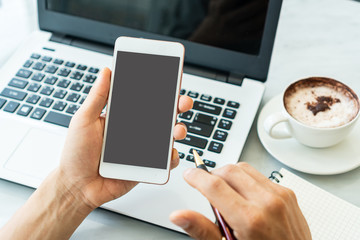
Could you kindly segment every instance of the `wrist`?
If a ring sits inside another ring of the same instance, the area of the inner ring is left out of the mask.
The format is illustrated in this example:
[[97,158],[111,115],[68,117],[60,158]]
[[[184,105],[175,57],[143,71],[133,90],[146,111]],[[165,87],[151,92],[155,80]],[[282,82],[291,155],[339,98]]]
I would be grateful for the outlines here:
[[70,205],[68,206],[74,209],[80,216],[82,215],[85,217],[98,206],[95,205],[88,201],[84,194],[83,189],[82,183],[78,180],[70,178],[65,174],[66,173],[59,168],[54,171],[54,178],[56,186],[58,190],[58,194]]

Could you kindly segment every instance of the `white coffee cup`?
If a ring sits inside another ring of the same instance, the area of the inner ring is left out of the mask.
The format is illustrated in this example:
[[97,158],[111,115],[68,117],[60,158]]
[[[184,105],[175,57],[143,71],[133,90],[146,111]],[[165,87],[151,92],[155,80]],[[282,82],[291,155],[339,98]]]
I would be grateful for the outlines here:
[[[265,119],[264,126],[265,131],[267,132],[269,136],[275,139],[283,139],[294,138],[301,143],[307,146],[317,148],[323,148],[335,145],[342,141],[351,131],[355,125],[360,113],[359,109],[360,107],[359,100],[354,91],[344,84],[333,79],[318,77],[313,77],[300,80],[293,83],[286,88],[283,94],[282,103],[282,111],[274,113],[269,116]],[[294,84],[302,84],[301,81],[309,81],[307,82],[318,81],[328,82],[331,84],[336,84],[337,87],[342,87],[343,91],[348,91],[356,102],[357,106],[356,115],[352,120],[339,126],[333,127],[316,127],[308,125],[294,118],[287,110],[285,104],[285,95],[294,88]],[[274,128],[281,123],[284,123],[285,127],[281,128]]]

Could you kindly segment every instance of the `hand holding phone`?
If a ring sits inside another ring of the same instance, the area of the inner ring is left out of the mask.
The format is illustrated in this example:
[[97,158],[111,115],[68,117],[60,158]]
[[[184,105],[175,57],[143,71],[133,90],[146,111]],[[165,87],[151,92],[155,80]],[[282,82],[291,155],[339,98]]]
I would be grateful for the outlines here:
[[109,95],[102,153],[99,171],[103,177],[135,181],[160,184],[167,183],[169,176],[170,164],[173,142],[173,127],[176,121],[177,107],[183,66],[184,48],[180,43],[142,39],[136,38],[121,37],[116,40],[114,51],[113,71]]

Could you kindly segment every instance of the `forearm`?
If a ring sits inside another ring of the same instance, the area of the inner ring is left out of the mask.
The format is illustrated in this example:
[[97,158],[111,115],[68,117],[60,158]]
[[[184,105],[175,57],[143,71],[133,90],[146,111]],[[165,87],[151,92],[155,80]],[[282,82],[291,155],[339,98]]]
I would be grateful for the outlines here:
[[56,169],[52,174],[51,173],[29,199],[23,207],[19,209],[6,225],[0,230],[0,239],[68,239],[92,209],[82,201],[82,197],[75,187],[72,189],[67,189],[62,182],[61,173]]

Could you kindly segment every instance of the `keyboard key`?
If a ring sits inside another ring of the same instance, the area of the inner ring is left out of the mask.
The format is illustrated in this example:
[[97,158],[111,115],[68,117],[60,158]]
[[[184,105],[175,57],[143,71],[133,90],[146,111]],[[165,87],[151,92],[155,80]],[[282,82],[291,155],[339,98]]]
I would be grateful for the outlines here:
[[82,104],[83,104],[84,100],[85,102],[86,96],[84,96],[80,99],[79,103]]
[[46,112],[47,111],[41,108],[36,108],[33,112],[31,116],[30,117],[37,120],[41,120],[44,115]]
[[230,107],[235,108],[239,108],[240,104],[237,102],[232,101],[228,101],[227,106]]
[[78,110],[80,106],[75,104],[72,104],[67,108],[66,113],[73,114],[75,114],[77,110]]
[[28,81],[18,79],[14,78],[9,82],[9,84],[7,85],[18,88],[23,89],[27,86],[28,82]]
[[186,158],[187,162],[188,161],[194,162],[194,156],[192,155],[188,155]]
[[193,115],[193,112],[191,111],[186,111],[188,112],[181,113],[179,116],[179,118],[186,119],[186,120],[190,120]]
[[75,66],[75,63],[71,62],[66,62],[65,66],[68,67],[70,67],[71,68]]
[[5,106],[4,111],[12,113],[16,111],[16,110],[20,104],[18,102],[10,101],[11,102],[7,102],[9,103]]
[[44,86],[40,92],[40,94],[47,95],[47,96],[51,95],[54,90],[54,88],[50,86],[45,86],[45,88]]
[[209,146],[208,149],[210,151],[217,153],[221,153],[223,146],[223,144],[221,143],[216,142],[212,141]]
[[49,76],[49,78],[48,76],[44,82],[45,83],[52,85],[54,85],[58,79],[57,77],[53,76]]
[[185,95],[186,91],[185,89],[181,89],[180,91],[180,95]]
[[46,65],[46,64],[41,62],[37,62],[33,67],[33,69],[37,70],[42,71]]
[[57,75],[61,76],[66,77],[70,74],[71,70],[66,68],[63,68],[59,70],[57,74]]
[[32,72],[32,71],[24,69],[20,69],[16,74],[16,76],[24,78],[29,78],[31,76]]
[[31,83],[27,89],[29,91],[36,92],[40,89],[41,85],[37,83],[32,83],[32,85]]
[[66,127],[68,127],[70,123],[71,119],[71,116],[56,112],[51,112],[53,111],[49,112],[47,116],[45,117],[44,121],[47,122],[61,126]]
[[67,92],[67,91],[60,89],[59,89],[54,93],[53,97],[57,98],[62,99],[66,96]]
[[71,75],[70,78],[76,80],[80,80],[83,76],[84,74],[78,71],[74,71]]
[[216,165],[216,163],[212,161],[206,160],[203,161],[206,166],[214,168]]
[[57,67],[53,65],[50,65],[46,67],[45,72],[53,74],[58,70],[58,67]]
[[50,98],[43,98],[39,105],[44,107],[48,107],[46,108],[50,107],[54,100]]
[[36,75],[35,73],[31,79],[35,81],[40,81],[38,82],[42,81],[45,76],[45,74],[40,73],[36,73]]
[[88,70],[90,73],[94,73],[95,74],[99,72],[99,69],[98,68],[90,67],[90,69]]
[[77,91],[81,91],[82,87],[83,89],[84,84],[77,82],[75,84],[74,82],[70,88],[72,90]]
[[224,141],[222,142],[226,141],[226,139],[228,135],[228,133],[223,131],[217,130],[216,130],[213,137],[215,140]]
[[35,94],[31,94],[33,95],[30,95],[26,101],[27,103],[36,104],[39,100],[40,98],[41,97]]
[[0,98],[0,110],[2,108],[7,101],[6,99]]
[[230,118],[230,119],[234,119],[236,115],[237,112],[235,110],[229,109],[225,109],[223,115],[223,117]]
[[220,107],[206,103],[201,102],[197,101],[195,101],[194,104],[193,109],[209,113],[217,115],[219,115],[222,109]]
[[28,68],[32,66],[30,65],[32,65],[34,61],[30,60],[28,60],[24,63],[23,67]]
[[193,150],[196,150],[200,157],[201,156],[203,155],[203,151],[192,148],[189,150],[189,153],[193,154]]
[[182,160],[185,156],[185,154],[181,152],[178,152],[180,160],[181,158]]
[[53,57],[45,56],[43,58],[42,56],[42,61],[49,62],[53,59],[51,58]]
[[211,137],[210,136],[212,132],[214,127],[209,125],[206,125],[201,123],[195,122],[191,123],[187,122],[183,122],[187,127],[188,132],[203,136],[207,137]]
[[33,108],[33,107],[29,105],[25,105],[25,104],[21,106],[17,113],[19,115],[24,116],[28,116],[28,115],[31,111]]
[[2,95],[2,96],[10,98],[21,101],[27,96],[27,93],[20,91],[8,88],[4,88],[0,95]]
[[189,91],[187,95],[193,98],[197,98],[199,95],[199,93],[191,91]]
[[178,142],[195,147],[203,149],[205,149],[205,148],[207,144],[208,140],[194,136],[190,135],[188,135],[182,140],[177,140],[177,142]]
[[53,107],[53,109],[61,111],[63,111],[67,105],[67,104],[66,102],[58,101],[57,101]]
[[231,121],[223,119],[221,119],[218,125],[218,127],[226,130],[230,130],[232,123]]
[[71,93],[67,98],[66,100],[69,101],[73,102],[77,102],[79,99],[81,95],[76,93]]
[[198,113],[195,115],[194,122],[197,122],[212,126],[214,126],[216,124],[217,120],[217,118],[215,117],[200,113]]
[[83,71],[87,69],[87,66],[86,65],[82,65],[80,64],[75,68]]
[[209,101],[208,102],[212,100],[212,97],[209,95],[207,95],[203,94],[200,99],[205,101]]
[[64,61],[60,59],[56,59],[52,62],[55,64],[61,65],[65,62]]
[[225,101],[224,99],[220,98],[215,98],[214,101],[214,103],[222,105],[224,105]]
[[39,54],[33,53],[31,56],[31,58],[36,59],[38,59],[42,56]]
[[94,83],[95,79],[96,81],[96,76],[95,75],[87,74],[84,79],[83,81],[89,83]]
[[66,79],[62,79],[57,85],[58,87],[67,88],[71,82],[71,81]]
[[90,91],[92,87],[93,86],[86,86],[83,92],[83,93],[88,94]]

